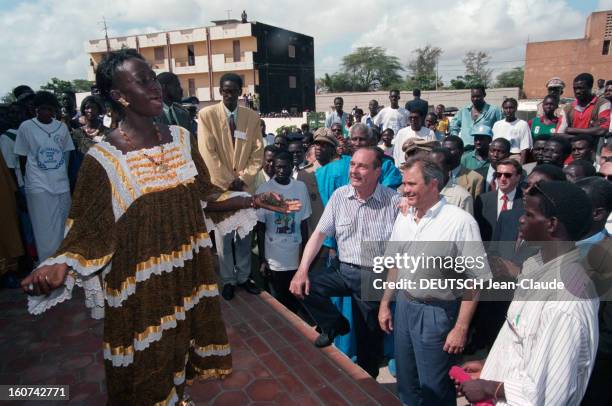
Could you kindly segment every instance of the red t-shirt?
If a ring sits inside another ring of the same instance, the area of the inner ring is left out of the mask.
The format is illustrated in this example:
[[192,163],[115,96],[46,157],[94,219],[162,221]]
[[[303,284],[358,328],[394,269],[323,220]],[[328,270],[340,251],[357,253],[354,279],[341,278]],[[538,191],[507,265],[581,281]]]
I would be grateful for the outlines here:
[[[564,111],[562,114],[561,119],[557,127],[558,133],[563,133],[567,127],[585,129],[593,127],[595,126],[590,124],[593,114],[593,109],[597,106],[598,97],[594,96],[587,106],[583,107],[578,105],[576,100],[572,102],[573,113],[572,114],[572,122],[568,124],[568,118]],[[597,113],[598,121],[597,125],[608,130],[610,126],[611,106],[610,102],[607,101],[599,106],[599,110]]]

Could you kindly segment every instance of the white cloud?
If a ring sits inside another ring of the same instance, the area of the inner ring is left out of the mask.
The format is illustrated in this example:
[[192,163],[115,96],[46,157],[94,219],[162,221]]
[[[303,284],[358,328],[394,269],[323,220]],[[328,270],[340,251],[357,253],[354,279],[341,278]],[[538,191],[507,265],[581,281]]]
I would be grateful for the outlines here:
[[[34,0],[27,2],[16,2],[12,9],[0,12],[0,53],[3,57],[3,73],[0,77],[0,96],[18,84],[25,83],[37,87],[55,75],[63,79],[85,78],[88,60],[83,48],[86,40],[104,37],[100,22],[105,15],[112,35],[120,35],[209,25],[211,20],[226,18],[226,9],[232,9],[231,16],[236,19],[245,8],[250,19],[314,36],[317,75],[336,70],[343,55],[349,53],[352,47],[363,45],[383,46],[406,63],[413,49],[428,44],[439,46],[445,51],[440,62],[441,74],[450,78],[462,73],[461,59],[467,49],[480,49],[491,52],[497,69],[521,64],[527,39],[536,40],[582,36],[586,16],[568,6],[567,0],[439,0],[431,3],[415,0],[370,2],[350,0],[295,2],[283,2],[279,0],[261,0],[257,2],[242,0],[110,0],[92,3],[89,7],[79,0]],[[599,0],[600,7],[610,7],[611,0]]]
[[[421,4],[417,14],[413,7],[405,7],[401,9],[387,12],[380,17],[381,23],[355,40],[354,47],[362,45],[378,45],[386,47],[390,53],[399,57],[404,64],[410,59],[412,50],[429,44],[442,48],[444,52],[440,61],[440,73],[446,80],[463,73],[463,65],[461,61],[466,51],[471,49],[487,51],[492,57],[491,67],[498,71],[521,65],[524,58],[525,46],[528,39],[532,41],[574,37],[582,35],[586,18],[578,12],[571,9],[565,1],[541,0],[466,0],[459,2],[448,0],[439,0],[435,2]],[[554,16],[554,25],[552,21],[550,16]]]

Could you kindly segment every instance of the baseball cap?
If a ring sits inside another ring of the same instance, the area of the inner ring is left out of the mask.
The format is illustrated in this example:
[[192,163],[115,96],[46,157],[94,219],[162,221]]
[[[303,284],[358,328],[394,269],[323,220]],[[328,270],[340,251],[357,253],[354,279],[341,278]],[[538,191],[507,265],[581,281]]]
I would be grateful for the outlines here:
[[481,124],[472,128],[471,135],[471,136],[480,135],[484,135],[488,136],[492,138],[493,136],[492,130],[489,126]]
[[314,134],[314,142],[325,142],[330,144],[337,148],[338,145],[338,140],[333,136],[331,132],[328,128],[322,128],[324,127],[317,129]]
[[548,88],[553,87],[558,87],[565,88],[565,83],[558,77],[553,77],[546,83],[546,87]]

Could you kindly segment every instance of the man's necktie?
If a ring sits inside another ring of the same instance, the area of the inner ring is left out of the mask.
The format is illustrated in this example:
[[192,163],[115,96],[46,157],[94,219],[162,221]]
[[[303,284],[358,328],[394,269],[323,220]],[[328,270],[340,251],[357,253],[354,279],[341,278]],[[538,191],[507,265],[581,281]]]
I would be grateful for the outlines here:
[[229,118],[229,125],[230,133],[232,138],[232,142],[235,142],[234,133],[235,133],[236,125],[235,121],[234,116],[232,113]]
[[504,211],[508,210],[508,196],[504,193],[501,198],[503,202],[500,213]]
[[496,182],[496,180],[494,176],[489,184],[489,190],[492,191],[496,191],[497,187]]

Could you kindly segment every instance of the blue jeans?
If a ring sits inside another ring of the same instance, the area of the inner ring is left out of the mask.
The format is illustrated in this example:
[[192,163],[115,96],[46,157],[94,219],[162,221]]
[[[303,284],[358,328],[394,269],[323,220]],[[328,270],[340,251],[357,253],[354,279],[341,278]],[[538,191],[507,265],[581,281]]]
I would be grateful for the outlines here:
[[451,366],[455,364],[455,356],[444,351],[443,347],[448,333],[454,327],[459,308],[459,302],[453,301],[434,301],[425,303],[408,299],[403,292],[399,292],[395,312],[394,328],[395,356],[397,367],[397,383],[401,401],[406,405],[415,406],[456,406],[456,394],[454,386],[448,375]]

